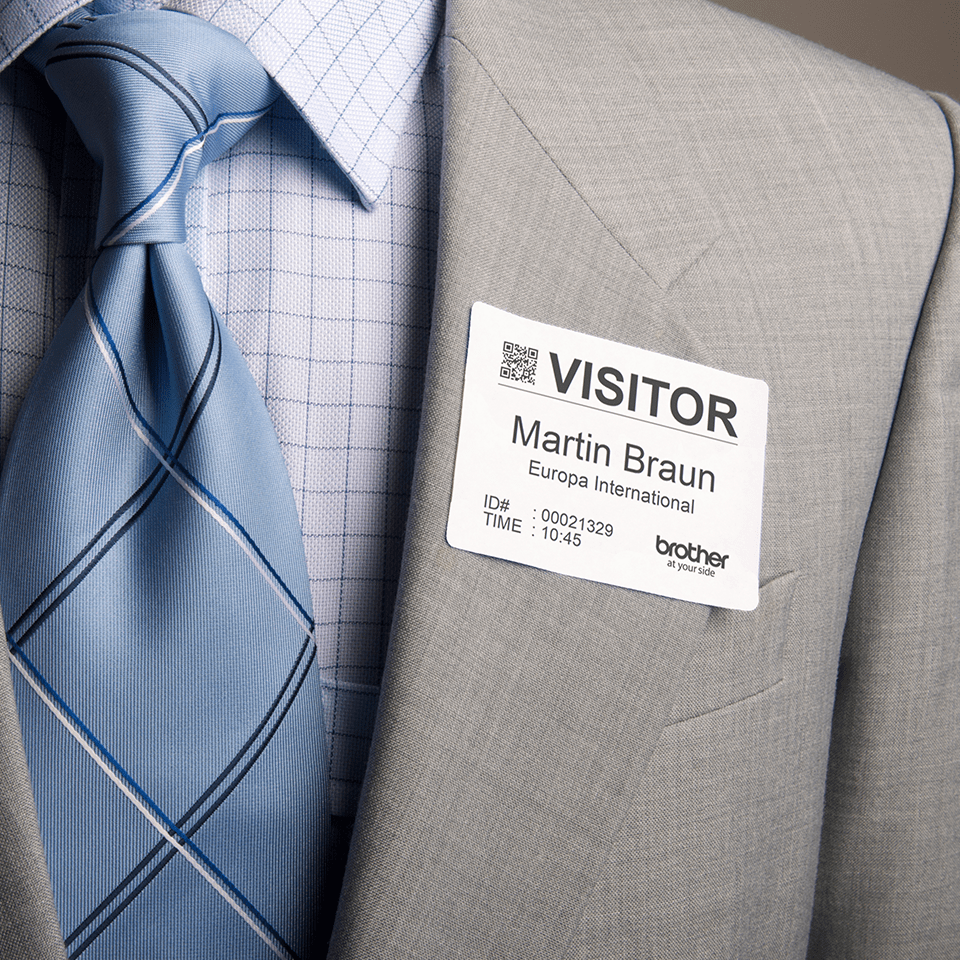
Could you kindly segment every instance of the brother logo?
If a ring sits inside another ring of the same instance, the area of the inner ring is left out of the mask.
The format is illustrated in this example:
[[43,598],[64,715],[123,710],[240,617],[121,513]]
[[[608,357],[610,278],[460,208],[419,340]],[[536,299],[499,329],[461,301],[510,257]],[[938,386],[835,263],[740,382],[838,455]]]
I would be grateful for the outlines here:
[[694,564],[708,564],[712,567],[724,568],[729,555],[721,555],[717,552],[710,551],[700,545],[693,545],[692,543],[670,542],[657,535],[656,540],[656,548],[658,553],[663,556],[673,557],[677,559],[687,561]]

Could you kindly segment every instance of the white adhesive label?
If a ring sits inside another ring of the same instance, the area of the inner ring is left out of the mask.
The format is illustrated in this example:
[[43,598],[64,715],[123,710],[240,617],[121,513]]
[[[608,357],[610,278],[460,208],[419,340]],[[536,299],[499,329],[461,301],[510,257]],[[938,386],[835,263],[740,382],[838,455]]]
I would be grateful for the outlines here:
[[471,311],[465,382],[447,539],[451,546],[576,577],[727,608],[751,610],[758,604],[758,571],[768,392],[767,383],[527,319],[478,302]]

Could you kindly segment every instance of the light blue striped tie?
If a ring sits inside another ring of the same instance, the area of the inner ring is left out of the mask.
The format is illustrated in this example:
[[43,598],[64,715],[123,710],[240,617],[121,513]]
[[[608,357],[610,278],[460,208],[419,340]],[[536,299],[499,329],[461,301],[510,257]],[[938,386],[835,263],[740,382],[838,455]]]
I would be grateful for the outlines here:
[[53,30],[41,44],[46,76],[104,173],[96,240],[100,251],[89,282],[63,322],[23,405],[0,481],[0,593],[28,758],[67,953],[88,958],[258,958],[312,955],[327,827],[323,722],[304,549],[286,469],[264,405],[243,359],[203,291],[185,247],[185,195],[200,166],[226,151],[268,109],[278,90],[243,44],[208,23],[175,12],[143,11],[74,21]]

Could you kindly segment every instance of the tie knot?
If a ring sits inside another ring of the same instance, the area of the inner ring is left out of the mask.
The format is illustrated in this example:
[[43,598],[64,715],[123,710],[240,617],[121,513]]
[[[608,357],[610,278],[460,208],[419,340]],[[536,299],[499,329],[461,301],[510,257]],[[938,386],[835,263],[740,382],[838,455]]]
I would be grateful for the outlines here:
[[97,229],[97,245],[185,241],[185,197],[200,167],[229,149],[269,107],[278,94],[275,85],[242,41],[204,21],[182,13],[150,10],[81,19],[56,27],[44,42],[45,75],[103,173]]

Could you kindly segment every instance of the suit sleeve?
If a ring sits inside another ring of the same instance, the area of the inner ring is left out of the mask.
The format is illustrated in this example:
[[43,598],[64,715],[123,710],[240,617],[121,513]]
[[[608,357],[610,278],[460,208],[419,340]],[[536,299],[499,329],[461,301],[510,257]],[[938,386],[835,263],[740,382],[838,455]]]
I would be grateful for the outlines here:
[[[841,653],[809,958],[856,960],[960,957],[960,201],[955,174],[953,200],[939,256],[916,331],[882,469],[863,537]],[[940,96],[936,98],[951,129],[954,157],[958,154],[960,106]]]

